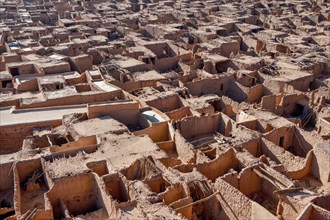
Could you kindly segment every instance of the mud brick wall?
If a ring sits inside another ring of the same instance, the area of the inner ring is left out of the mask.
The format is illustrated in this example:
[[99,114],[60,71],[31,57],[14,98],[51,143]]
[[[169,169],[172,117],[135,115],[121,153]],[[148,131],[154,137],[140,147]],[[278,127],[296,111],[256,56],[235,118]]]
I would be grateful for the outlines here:
[[54,120],[50,121],[47,121],[32,123],[27,124],[2,126],[0,130],[0,142],[1,146],[0,150],[0,154],[8,154],[16,152],[20,150],[22,146],[24,138],[29,135],[33,135],[33,128],[35,127],[52,126],[54,127],[59,126],[63,123],[62,122],[61,120]]

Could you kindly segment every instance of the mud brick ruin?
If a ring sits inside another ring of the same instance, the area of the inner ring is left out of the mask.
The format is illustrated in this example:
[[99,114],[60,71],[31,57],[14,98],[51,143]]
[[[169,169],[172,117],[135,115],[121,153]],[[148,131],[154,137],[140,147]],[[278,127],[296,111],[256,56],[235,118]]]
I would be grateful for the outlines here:
[[330,220],[330,0],[0,0],[0,219],[14,220],[85,219],[162,220]]

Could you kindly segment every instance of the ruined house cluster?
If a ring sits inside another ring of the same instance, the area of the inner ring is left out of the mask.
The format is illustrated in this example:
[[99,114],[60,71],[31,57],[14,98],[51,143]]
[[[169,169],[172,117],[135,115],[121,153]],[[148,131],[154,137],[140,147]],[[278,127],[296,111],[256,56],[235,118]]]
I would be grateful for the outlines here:
[[216,0],[200,1],[182,0],[1,0],[0,8],[0,219],[158,219],[233,219],[329,220],[330,216],[330,35],[330,3],[326,0],[298,1]]

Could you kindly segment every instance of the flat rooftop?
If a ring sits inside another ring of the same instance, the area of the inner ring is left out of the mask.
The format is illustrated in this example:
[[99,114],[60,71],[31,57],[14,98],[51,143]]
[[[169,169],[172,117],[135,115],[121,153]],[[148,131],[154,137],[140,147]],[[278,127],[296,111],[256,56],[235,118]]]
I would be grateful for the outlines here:
[[86,105],[80,105],[78,106],[53,107],[48,108],[38,109],[34,109],[16,110],[11,107],[0,108],[0,126],[4,126],[13,125],[33,123],[46,121],[61,120],[63,115],[75,113],[84,113],[88,111]]

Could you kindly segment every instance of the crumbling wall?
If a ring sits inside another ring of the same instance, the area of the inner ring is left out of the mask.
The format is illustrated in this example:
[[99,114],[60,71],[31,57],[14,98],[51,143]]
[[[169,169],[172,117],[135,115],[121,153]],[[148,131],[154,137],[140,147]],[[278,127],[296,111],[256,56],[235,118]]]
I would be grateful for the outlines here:
[[303,94],[291,94],[283,96],[279,105],[280,105],[284,113],[290,115],[294,114],[294,113],[296,109],[296,105],[297,101],[304,99],[305,99],[305,95]]
[[[261,138],[260,147],[260,151],[261,149],[260,155],[264,154],[265,155],[268,157],[277,164],[279,164],[282,162],[276,157],[278,156],[274,155],[272,147],[273,149],[276,145],[273,143],[267,140],[268,139]],[[279,147],[275,148],[278,149],[278,148]]]
[[261,191],[261,178],[252,170],[254,169],[253,167],[249,167],[244,169],[240,172],[238,177],[239,179],[239,189],[244,195],[249,196],[254,193],[256,193]]
[[252,202],[252,208],[251,215],[251,219],[257,219],[264,220],[262,219],[273,220],[278,220],[278,217],[273,215],[273,214],[268,211],[268,210],[257,203],[256,202]]
[[312,202],[314,204],[326,210],[330,210],[330,205],[329,201],[330,197],[330,194],[326,194],[328,195],[323,195],[319,197],[314,199]]
[[36,149],[41,148],[39,149],[49,147],[50,145],[48,138],[48,137],[45,133],[44,135],[38,136],[39,135],[33,136],[28,136],[24,141],[23,145],[25,148],[25,142],[29,142],[28,147],[29,148]]
[[[175,127],[180,130],[183,137],[187,139],[192,138],[195,136],[203,134],[213,133],[218,130],[220,126],[221,114],[222,113],[216,113],[216,114],[209,116],[195,116],[187,117],[175,123]],[[202,124],[204,126],[199,126]]]
[[192,113],[190,108],[188,107],[184,107],[168,112],[166,112],[166,114],[171,120],[176,121],[180,120],[185,117],[190,116],[192,116]]
[[297,179],[301,179],[305,177],[311,173],[312,165],[313,155],[314,155],[312,150],[308,152],[304,162],[304,166],[299,169],[291,171],[293,170],[287,172],[288,177],[295,180]]
[[176,57],[168,57],[160,59],[156,59],[155,64],[155,68],[161,72],[163,72],[176,68],[180,59],[178,56],[174,56]]
[[46,126],[55,127],[61,125],[62,121],[60,120],[54,120],[50,121],[46,121],[33,123],[26,124],[1,126],[0,133],[0,141],[1,145],[0,154],[8,154],[16,152],[20,150],[22,146],[24,138],[28,136],[33,134],[33,128],[36,127],[48,127]]
[[266,110],[271,112],[275,112],[276,105],[276,101],[277,97],[276,95],[266,95],[268,96],[263,96],[261,99],[261,109]]
[[318,133],[323,136],[329,139],[330,133],[330,117],[326,118],[321,118],[317,121]]
[[117,174],[109,174],[111,175],[107,175],[102,178],[105,184],[106,188],[111,196],[113,200],[115,200],[119,203],[123,202],[127,202],[129,199],[130,198],[128,193],[124,182],[121,177]]
[[214,182],[217,178],[223,175],[231,168],[236,170],[238,169],[238,165],[239,163],[237,158],[236,158],[234,150],[230,147],[225,153],[221,154],[214,160],[210,162],[206,162],[201,164],[197,164],[196,167],[197,170],[204,175],[209,179]]
[[86,93],[82,93],[74,95],[63,97],[56,98],[52,99],[48,99],[44,101],[25,104],[21,103],[19,107],[23,109],[26,108],[36,108],[49,107],[58,106],[71,105],[75,105],[87,103],[91,103],[109,101],[114,99],[117,97],[121,97],[122,93],[119,89],[118,91],[107,92],[93,93],[92,94]]
[[215,184],[215,189],[220,191],[220,195],[217,196],[217,199],[220,201],[221,207],[225,213],[226,218],[233,219],[250,219],[252,208],[252,204],[250,200],[245,196],[237,189],[236,189],[225,181],[218,178]]
[[237,125],[241,125],[249,129],[257,131],[257,127],[258,123],[259,123],[257,119],[252,120],[246,121],[245,121],[237,123],[239,124]]
[[[81,74],[77,77],[70,78],[66,78],[65,80],[68,85],[74,85],[82,83],[86,83],[87,82],[87,78],[85,73],[84,73],[82,74]],[[74,73],[78,73],[76,72],[71,72]],[[63,74],[64,76],[66,75],[64,74]]]
[[[46,74],[54,74],[66,72],[70,72],[71,70],[70,64],[65,62],[62,62],[58,64],[56,63],[53,65],[40,65],[40,67],[42,67],[43,72]],[[39,64],[35,65],[38,66],[38,65]]]
[[169,155],[176,154],[175,143],[173,140],[169,140],[171,141],[158,142],[157,145],[160,149],[166,152],[168,156]]
[[330,215],[330,211],[322,208],[318,206],[313,205],[313,207],[310,217],[310,219],[327,220],[328,220]]
[[161,123],[153,124],[152,127],[149,127],[145,129],[137,131],[134,132],[134,135],[140,135],[145,134],[149,136],[152,140],[154,142],[162,142],[167,141],[171,138],[169,136],[168,123],[166,122]]
[[156,177],[154,178],[148,179],[148,180],[144,182],[148,185],[151,190],[152,191],[158,194],[164,192],[169,185],[169,183],[162,177]]
[[320,138],[310,134],[310,133],[303,130],[297,127],[294,127],[294,133],[292,146],[293,146],[292,152],[293,151],[295,155],[299,155],[300,156],[305,157],[307,153],[308,152],[314,148],[312,147],[324,141]]
[[163,200],[166,205],[169,205],[176,201],[177,201],[186,197],[187,197],[186,193],[182,185],[180,184],[174,184],[167,188],[165,192],[159,194],[160,199]]
[[3,191],[8,189],[13,188],[14,183],[13,168],[13,162],[9,162],[5,163],[0,163],[0,172],[1,176],[0,181],[0,191]]
[[[161,57],[162,56],[164,52],[163,50],[168,47],[168,46],[167,42],[156,42],[156,43],[144,45],[147,48],[153,52],[157,57]],[[148,29],[151,30],[149,29],[156,26],[148,25]],[[158,30],[156,27],[154,30]]]
[[94,172],[100,177],[109,173],[106,160],[102,160],[100,161],[96,161],[87,163],[86,166],[92,170],[92,172]]
[[161,158],[156,161],[158,161],[163,165],[168,168],[171,167],[173,167],[181,164],[182,163],[180,159],[168,158]]
[[221,105],[221,111],[225,114],[231,117],[234,116],[236,116],[236,114],[239,110],[240,108],[239,103],[238,103],[234,101],[230,98],[226,96],[222,96],[221,99],[222,101],[220,107]]
[[275,203],[277,204],[279,200],[278,196],[274,193],[277,189],[278,191],[278,187],[274,186],[274,184],[267,179],[263,178],[261,178],[261,182],[260,184],[261,188],[261,192],[267,196],[271,200]]
[[[275,95],[283,93],[290,94],[294,93],[295,91],[295,90],[292,86],[287,84],[284,82],[280,81],[276,81],[268,79],[264,80],[260,80],[262,81],[265,88],[268,88],[264,90],[264,94],[267,95]],[[258,75],[259,77],[260,79],[260,75]]]
[[238,41],[231,41],[233,42],[228,42],[222,43],[218,49],[214,51],[213,49],[212,52],[218,53],[223,56],[228,57],[230,57],[231,53],[236,54],[240,51],[240,45]]
[[330,181],[330,155],[329,144],[330,146],[329,140],[328,142],[314,146],[313,153],[314,151],[312,162],[312,166],[311,173],[324,184],[324,185],[329,183]]
[[234,80],[232,76],[222,76],[224,77],[213,79],[213,78],[197,80],[197,81],[190,82],[185,85],[193,96],[200,96],[208,94],[216,94],[220,96],[224,95],[230,88],[231,84],[230,82]]
[[160,175],[161,174],[161,170],[156,166],[151,156],[149,157],[144,157],[140,159],[138,159],[134,162],[128,167],[124,169],[121,170],[121,173],[129,180],[142,180],[155,177]]
[[146,101],[147,104],[163,112],[168,112],[179,108],[183,106],[181,101],[178,95],[176,93],[175,95],[171,95],[161,98],[154,99],[149,101]]
[[34,159],[26,161],[20,161],[16,163],[16,168],[18,176],[18,177],[20,181],[21,182],[34,172],[36,170],[41,169],[41,162],[40,158],[36,158],[38,159]]
[[9,100],[5,101],[5,100],[0,102],[0,108],[5,107],[14,106],[18,107],[20,104],[20,103],[19,99],[11,99],[13,100]]
[[227,173],[222,176],[221,179],[222,179],[237,189],[239,189],[239,182],[238,175],[237,171],[232,172],[228,173]]
[[194,200],[190,197],[185,197],[185,198],[178,200],[172,203],[171,206],[174,209],[179,208],[181,209],[178,210],[177,212],[181,214],[184,217],[189,220],[191,220],[193,216],[193,206],[191,205],[184,208],[182,208],[179,207],[183,207],[187,205],[192,203],[193,201]]
[[259,84],[254,86],[250,88],[249,89],[247,95],[246,102],[251,103],[259,102],[261,100],[263,93],[263,85],[261,84]]
[[255,157],[258,157],[260,153],[260,139],[258,136],[258,138],[250,140],[242,144],[241,146],[245,149],[251,154]]
[[176,130],[174,136],[174,137],[176,148],[177,153],[182,162],[187,163],[193,163],[195,160],[195,154],[193,150],[193,146],[186,141],[185,138],[183,138],[180,132],[181,131]]
[[92,57],[88,55],[83,55],[85,56],[70,57],[69,62],[72,70],[79,71],[77,72],[82,73],[87,70],[91,69],[92,65]]
[[133,66],[129,67],[125,67],[126,70],[130,72],[141,72],[153,70],[153,66],[150,64],[143,63]]
[[38,91],[39,90],[38,85],[37,79],[31,79],[33,80],[28,80],[24,82],[22,82],[18,84],[16,90],[17,88],[17,91],[21,93],[22,92],[26,92],[30,91],[30,92],[34,91]]
[[235,121],[230,118],[230,117],[225,114],[221,114],[220,124],[219,127],[218,131],[225,136],[228,137],[232,131],[235,124]]
[[241,85],[237,82],[235,80],[231,80],[230,83],[229,89],[225,92],[225,95],[229,97],[233,100],[240,103],[246,100],[247,98],[248,88],[245,87]]
[[100,204],[97,204],[99,193],[96,189],[97,187],[97,183],[93,174],[91,173],[87,173],[81,174],[75,176],[59,178],[54,181],[54,186],[46,194],[53,207],[54,217],[56,218],[63,217],[61,208],[58,203],[59,198],[63,201],[71,215],[76,216],[80,214],[84,214],[90,212],[95,211],[100,208]]
[[[14,178],[14,183],[15,181],[14,190],[14,197],[16,202],[15,203],[15,210],[18,214],[19,215],[26,214],[24,213],[28,211],[27,209],[27,205],[22,201],[26,201],[23,196],[23,190],[26,191],[30,191],[33,189],[29,189],[29,184],[28,182],[29,178],[33,176],[35,172],[39,170],[42,172],[41,160],[42,159],[38,158],[37,159],[33,159],[25,161],[20,161],[15,164],[14,173],[15,171]],[[31,182],[31,184],[36,184],[33,182]],[[33,190],[37,190],[39,189],[35,189]]]
[[10,162],[6,163],[0,164],[0,211],[0,216],[4,217],[6,215],[2,215],[9,212],[10,212],[14,209],[15,205],[14,194],[14,187],[15,189],[14,180],[14,173],[15,171],[13,162]]
[[293,155],[290,151],[284,151],[283,148],[282,148],[275,144],[265,139],[262,139],[261,144],[261,148],[262,154],[266,155],[268,157],[273,161],[278,164],[283,164],[287,172],[287,175],[294,179],[298,179],[302,178],[310,173],[311,169],[312,159],[313,154],[311,150],[308,154],[306,158],[304,158],[297,156]]
[[303,204],[299,202],[296,198],[288,197],[290,196],[286,196],[280,200],[280,204],[282,212],[281,213],[281,217],[284,219],[296,219],[299,215],[303,211],[306,206],[306,204]]
[[297,90],[306,92],[309,88],[310,84],[314,79],[314,75],[310,74],[310,75],[303,77],[298,78],[297,80],[293,80],[289,82],[286,83],[289,83],[287,84],[292,86]]
[[145,81],[141,81],[131,82],[122,83],[118,81],[111,82],[113,83],[113,84],[118,86],[126,91],[130,91],[135,90],[146,87],[153,87],[157,86],[157,82],[160,80],[148,80],[146,79]]
[[21,186],[20,179],[19,175],[17,171],[17,166],[16,164],[13,170],[14,176],[14,199],[13,197],[15,213],[17,212],[18,215],[24,214],[22,213],[21,212],[21,200],[22,202],[21,193]]
[[77,149],[93,145],[97,144],[97,140],[95,135],[91,136],[85,137],[82,137],[76,141],[70,142],[59,146],[55,145],[50,147],[50,151],[53,152],[60,152],[70,150]]
[[88,108],[88,118],[95,118],[100,116],[109,115],[116,120],[120,121],[126,125],[133,125],[138,123],[139,106],[138,103],[134,102],[124,102],[122,103],[115,103],[96,105],[89,105]]
[[271,131],[263,135],[266,139],[287,150],[292,146],[293,142],[293,136],[294,128],[293,126],[291,127],[283,127],[274,129]]

